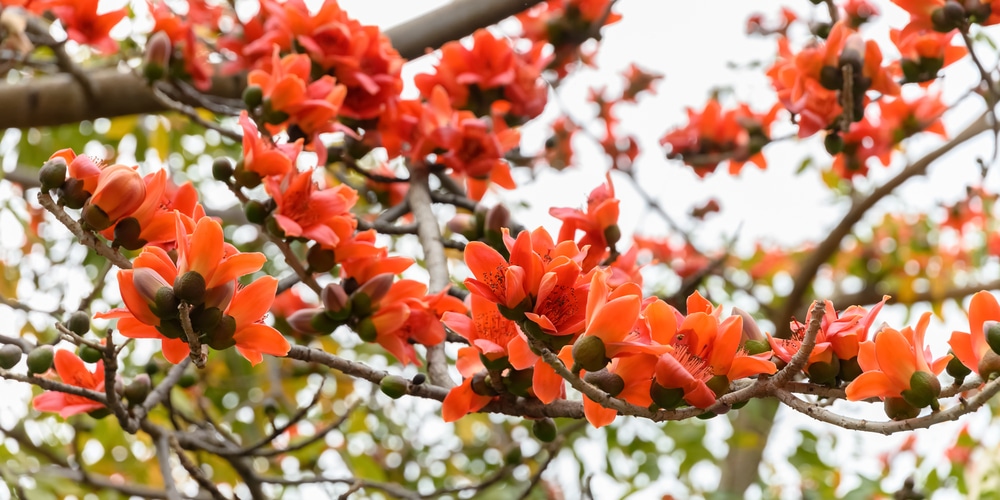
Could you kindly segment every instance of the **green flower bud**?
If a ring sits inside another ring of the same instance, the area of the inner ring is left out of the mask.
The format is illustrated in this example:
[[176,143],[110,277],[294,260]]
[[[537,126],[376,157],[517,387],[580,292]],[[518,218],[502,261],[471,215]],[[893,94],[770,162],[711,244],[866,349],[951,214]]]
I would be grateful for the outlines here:
[[85,223],[92,228],[98,231],[102,231],[112,226],[113,222],[106,213],[99,206],[92,204],[85,204],[82,213],[82,217]]
[[243,161],[241,159],[237,164],[234,170],[234,177],[237,184],[249,188],[247,189],[252,189],[260,185],[262,181],[262,179],[260,175],[254,172],[245,170]]
[[840,364],[839,360],[836,356],[832,356],[830,363],[824,362],[815,362],[809,365],[806,370],[811,382],[823,385],[832,385],[836,383],[836,378],[840,370]]
[[148,375],[143,373],[136,376],[131,383],[124,388],[124,396],[130,405],[138,405],[144,402],[151,390],[151,381]]
[[197,378],[194,373],[190,372],[185,372],[178,380],[177,385],[182,388],[186,389],[191,387],[197,382]]
[[138,250],[145,246],[148,242],[140,237],[142,229],[139,222],[136,218],[130,216],[120,220],[114,225],[114,243],[128,250]]
[[982,325],[985,332],[985,337],[992,351],[996,353],[1000,354],[1000,323],[993,321],[987,321]]
[[910,379],[910,388],[900,392],[906,402],[917,408],[922,408],[935,405],[938,401],[937,399],[941,391],[940,381],[931,373],[918,370],[914,372]]
[[206,282],[203,276],[195,271],[188,271],[176,279],[173,285],[174,293],[178,299],[192,305],[196,305],[201,304],[204,300],[206,288]]
[[218,157],[213,161],[212,170],[213,177],[217,180],[222,181],[228,181],[233,176],[234,170],[233,162],[229,158],[223,157]]
[[153,311],[160,319],[169,319],[178,317],[178,312],[179,302],[174,292],[174,289],[168,286],[161,286],[155,294]]
[[843,139],[837,132],[829,132],[824,139],[824,145],[827,151],[831,155],[836,155],[843,151],[844,143]]
[[248,109],[252,110],[263,103],[263,91],[261,87],[256,85],[252,85],[245,88],[242,95],[243,100]]
[[12,344],[4,344],[0,349],[0,368],[7,370],[11,369],[19,363],[23,353],[19,346]]
[[744,345],[744,349],[746,350],[749,355],[754,355],[761,354],[766,352],[771,351],[771,346],[767,340],[755,340],[751,339],[746,341]]
[[356,330],[361,339],[366,342],[375,342],[377,338],[377,330],[371,318],[365,318],[358,323]]
[[582,336],[574,345],[572,351],[574,362],[574,371],[578,368],[591,372],[596,372],[606,367],[609,361],[606,355],[606,348],[603,341],[599,337],[593,336]]
[[615,397],[621,393],[625,387],[625,383],[621,376],[610,372],[606,369],[587,373],[584,377],[585,381],[595,386],[611,396]]
[[991,350],[985,353],[983,357],[979,362],[978,371],[979,375],[985,380],[991,380],[1000,374],[1000,355],[999,355]]
[[265,203],[257,200],[249,200],[244,207],[244,212],[249,222],[256,224],[264,224],[269,216],[271,211]]
[[382,392],[393,399],[397,399],[408,393],[408,381],[400,376],[394,375],[387,375],[381,379],[379,385]]
[[840,365],[839,378],[846,382],[852,381],[863,372],[859,364],[856,356],[847,360],[841,360]]
[[545,442],[553,442],[557,436],[557,427],[554,421],[550,418],[541,418],[533,421],[532,430],[535,437],[539,440]]
[[163,335],[168,338],[175,339],[184,339],[186,342],[185,333],[181,324],[179,318],[172,318],[168,319],[161,319],[160,325],[156,329]]
[[92,347],[88,345],[82,345],[78,350],[78,354],[81,360],[88,363],[95,363],[102,359],[102,355],[101,351]]
[[26,361],[29,375],[41,374],[47,371],[52,367],[54,356],[54,348],[50,345],[44,345],[36,347],[28,353]]
[[77,335],[83,336],[90,331],[90,317],[85,311],[76,311],[71,314],[66,323],[66,328]]
[[234,346],[236,343],[234,336],[236,329],[236,320],[231,316],[225,315],[220,318],[217,323],[208,334],[206,343],[213,349],[218,350],[223,350]]
[[509,360],[507,356],[503,356],[494,360],[492,360],[483,354],[479,355],[481,361],[487,370],[496,371],[502,371],[505,369],[510,367]]
[[621,236],[621,230],[616,224],[606,227],[603,233],[606,240],[608,246],[613,248],[618,241],[620,240]]
[[335,255],[333,250],[323,248],[319,243],[311,246],[307,254],[307,261],[312,272],[321,273],[329,272],[336,264]]
[[503,380],[507,390],[513,394],[524,397],[529,397],[529,391],[532,387],[533,375],[533,368],[529,368],[522,370],[510,370],[507,375]]
[[111,410],[107,408],[98,408],[87,413],[92,418],[100,420],[105,418],[111,414]]
[[66,181],[67,165],[65,159],[60,157],[56,157],[44,163],[39,172],[39,178],[41,185],[41,190],[45,192],[62,187]]
[[426,380],[427,378],[425,374],[421,373],[418,373],[413,377],[412,382],[415,385],[419,385],[423,384]]
[[919,409],[912,406],[903,398],[886,398],[884,402],[884,409],[886,414],[890,419],[898,421],[913,418],[919,415]]
[[718,397],[728,392],[730,384],[728,378],[723,375],[716,375],[709,379],[706,384],[713,392]]
[[78,179],[72,178],[68,178],[59,189],[59,196],[60,202],[68,208],[75,209],[81,209],[90,197],[91,193],[85,191],[83,182]]
[[971,374],[971,369],[967,367],[956,357],[952,351],[948,352],[954,357],[947,363],[946,372],[955,379],[958,384],[961,384],[968,375]]
[[651,384],[650,391],[650,395],[654,404],[660,408],[670,410],[675,409],[685,403],[683,399],[684,393],[682,389],[678,388],[665,388],[655,381]]

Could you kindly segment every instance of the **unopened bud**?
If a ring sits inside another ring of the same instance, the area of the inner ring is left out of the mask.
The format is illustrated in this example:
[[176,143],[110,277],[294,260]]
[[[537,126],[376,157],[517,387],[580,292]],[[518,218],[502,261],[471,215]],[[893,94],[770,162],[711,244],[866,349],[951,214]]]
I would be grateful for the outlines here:
[[356,296],[363,295],[367,297],[370,304],[378,303],[389,291],[394,281],[394,276],[390,273],[383,273],[373,277],[359,287],[355,292],[351,294],[352,302]]
[[82,336],[90,331],[90,317],[85,311],[74,311],[67,320],[66,324],[66,328],[70,331],[78,335]]
[[606,368],[598,371],[589,372],[584,376],[584,380],[600,389],[614,398],[623,391],[625,387],[625,383],[621,376],[610,372]]
[[397,399],[408,393],[408,381],[400,376],[394,375],[387,375],[381,379],[379,385],[382,392],[393,399]]
[[224,315],[208,333],[207,338],[207,343],[210,348],[217,350],[222,350],[227,349],[236,345],[234,337],[236,329],[236,320],[232,316]]
[[983,323],[983,328],[987,342],[994,353],[1000,354],[1000,323],[992,320],[988,320]]
[[361,339],[366,342],[375,342],[377,338],[378,334],[376,327],[370,317],[368,317],[360,321],[357,326],[356,331]]
[[213,176],[216,180],[223,181],[228,181],[232,176],[234,172],[233,162],[229,158],[223,157],[218,157],[213,161],[212,170]]
[[[351,304],[351,300],[344,289],[343,286],[337,283],[328,283],[321,292],[321,300],[325,309],[332,317],[346,311],[348,316],[350,314]],[[341,319],[346,319],[346,315],[345,317]]]
[[308,308],[298,310],[287,316],[286,320],[292,329],[300,333],[313,334],[321,333],[317,329],[312,326],[312,322],[315,315],[319,314],[323,314],[324,310],[321,308]]
[[502,228],[509,227],[511,222],[511,214],[504,204],[497,204],[487,210],[484,225],[486,230],[500,232]]
[[859,365],[857,355],[847,360],[840,360],[840,367],[839,378],[846,382],[851,382],[860,375],[863,371]]
[[23,354],[22,350],[19,346],[12,344],[4,344],[0,349],[0,368],[7,370],[11,369],[19,363]]
[[50,345],[44,345],[36,347],[28,353],[26,361],[29,375],[41,374],[47,371],[52,367],[54,356],[54,348]]
[[968,375],[971,374],[971,369],[966,366],[955,356],[953,352],[949,352],[952,354],[952,358],[948,363],[946,369],[947,373],[954,378],[957,383],[961,384]]
[[477,235],[476,232],[476,220],[474,215],[467,213],[457,213],[447,222],[446,227],[451,231],[455,233],[460,234],[470,240],[475,240]]
[[130,405],[138,405],[144,402],[151,390],[151,381],[148,375],[143,373],[136,376],[131,383],[124,388],[124,396]]
[[964,7],[956,1],[947,1],[943,6],[933,11],[931,15],[932,25],[935,31],[946,33],[960,27],[964,24],[966,13]]
[[504,380],[505,386],[510,393],[524,397],[528,397],[529,391],[532,387],[533,375],[533,368],[529,368],[522,370],[510,370]]
[[78,209],[82,208],[91,195],[85,190],[83,181],[73,178],[66,179],[59,191],[59,201],[68,208],[74,209]]
[[147,80],[152,81],[161,79],[169,66],[172,53],[172,44],[168,35],[162,31],[158,31],[150,36],[147,42],[144,55],[144,60],[143,73]]
[[840,366],[839,360],[836,356],[832,356],[830,362],[825,362],[819,361],[811,363],[806,370],[811,382],[822,385],[831,385],[835,384],[837,376],[840,370]]
[[886,414],[890,419],[898,421],[913,418],[919,415],[919,409],[914,407],[902,398],[889,397],[884,400],[884,410]]
[[824,147],[830,155],[836,155],[843,151],[844,143],[842,136],[838,133],[834,132],[829,132],[824,139]]
[[985,380],[990,380],[996,377],[1000,372],[1000,355],[991,350],[985,352],[979,362],[978,371],[979,375]]
[[723,375],[715,375],[706,382],[706,386],[718,397],[728,392],[730,385],[728,378]]
[[178,315],[179,302],[173,290],[170,286],[162,286],[156,291],[153,310],[157,317],[163,319],[176,318]]
[[237,164],[233,174],[237,184],[247,188],[252,189],[260,185],[262,181],[261,176],[255,172],[246,170],[244,166],[244,163],[241,159]]
[[259,106],[263,103],[263,91],[261,87],[256,85],[250,85],[245,88],[242,95],[243,100],[248,109],[252,110]]
[[127,217],[118,221],[114,227],[114,243],[128,250],[137,250],[149,243],[140,237],[142,229],[138,220],[133,217]]
[[554,421],[550,418],[543,418],[541,419],[534,420],[532,427],[533,435],[539,440],[545,442],[553,442],[557,436],[557,427]]
[[174,293],[178,299],[193,305],[201,304],[204,300],[206,288],[206,282],[203,276],[199,273],[195,271],[189,271],[177,277],[173,285]]
[[910,379],[910,388],[902,391],[901,392],[902,397],[910,404],[917,408],[923,408],[937,403],[937,399],[941,391],[941,386],[939,380],[932,374],[928,372],[918,370],[914,372]]
[[100,211],[89,214],[96,223],[101,223],[102,227],[91,222],[86,207],[83,215],[88,224],[99,230],[105,229],[118,220],[132,214],[145,200],[146,193],[145,182],[135,169],[124,165],[117,164],[106,167],[100,172],[96,189],[86,205],[96,207]]
[[78,354],[81,360],[88,363],[95,363],[102,359],[102,355],[101,351],[92,347],[88,345],[81,345],[78,351]]
[[248,221],[255,224],[264,224],[271,212],[268,206],[263,202],[256,200],[249,200],[244,207],[244,212]]
[[621,237],[621,231],[617,224],[613,224],[604,229],[603,234],[608,246],[613,248],[620,239]]
[[572,352],[575,367],[591,372],[596,372],[606,367],[609,360],[606,358],[606,348],[602,339],[597,336],[584,336],[577,340],[573,347]]
[[66,181],[67,165],[65,159],[61,157],[54,157],[44,163],[39,172],[39,178],[42,191],[47,192],[51,190],[61,188]]
[[321,245],[317,243],[310,247],[307,256],[307,261],[311,272],[318,273],[325,273],[331,271],[336,264],[335,254],[333,250],[325,248]]

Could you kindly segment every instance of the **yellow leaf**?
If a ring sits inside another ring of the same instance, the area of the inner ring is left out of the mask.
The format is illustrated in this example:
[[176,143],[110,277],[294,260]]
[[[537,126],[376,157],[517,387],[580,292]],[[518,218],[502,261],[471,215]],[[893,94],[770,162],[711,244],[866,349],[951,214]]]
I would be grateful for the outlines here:
[[110,126],[105,136],[110,139],[120,139],[129,133],[133,132],[137,126],[139,121],[139,115],[130,115],[113,118],[110,121]]

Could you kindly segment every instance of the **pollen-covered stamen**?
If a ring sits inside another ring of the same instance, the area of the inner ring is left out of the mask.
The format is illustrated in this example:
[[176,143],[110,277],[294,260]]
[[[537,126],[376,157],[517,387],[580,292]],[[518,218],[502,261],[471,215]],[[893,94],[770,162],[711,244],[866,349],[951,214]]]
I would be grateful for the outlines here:
[[535,311],[539,316],[543,316],[549,320],[554,326],[558,327],[565,322],[578,315],[579,311],[579,302],[573,299],[572,288],[564,285],[556,285],[543,301],[537,305]]
[[686,371],[688,371],[696,380],[706,381],[712,378],[713,374],[711,368],[704,359],[689,352],[689,347],[685,344],[675,346],[674,352],[670,353]]
[[479,338],[489,341],[499,346],[504,347],[519,333],[514,322],[501,316],[498,312],[494,313],[477,315],[474,319],[475,328]]

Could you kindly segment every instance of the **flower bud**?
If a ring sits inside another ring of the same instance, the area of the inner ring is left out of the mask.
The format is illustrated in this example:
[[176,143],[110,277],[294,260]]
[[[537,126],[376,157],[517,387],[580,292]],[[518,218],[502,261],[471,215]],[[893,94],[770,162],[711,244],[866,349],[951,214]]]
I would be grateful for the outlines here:
[[54,157],[44,163],[39,172],[39,178],[41,185],[41,190],[45,192],[62,187],[66,181],[67,164],[64,158],[60,157]]
[[999,355],[991,350],[985,352],[985,353],[979,362],[978,371],[979,375],[985,380],[990,380],[996,377],[1000,372],[1000,355]]
[[244,207],[244,212],[249,222],[256,224],[265,224],[271,212],[265,203],[255,200],[249,200]]
[[608,247],[614,248],[614,247],[621,237],[621,231],[617,224],[614,224],[609,226],[604,229],[603,234],[607,243]]
[[510,227],[511,221],[511,214],[504,204],[497,204],[487,210],[485,217],[485,221],[484,226],[485,230],[492,231],[501,232],[502,228]]
[[917,408],[922,408],[936,404],[941,391],[940,381],[932,374],[928,372],[918,370],[914,372],[910,379],[910,388],[900,392],[906,402]]
[[12,344],[4,344],[0,349],[0,368],[7,370],[11,369],[19,363],[23,354],[22,350],[19,346]]
[[179,319],[175,317],[176,318],[165,319],[161,319],[160,325],[155,328],[164,336],[171,339],[185,339],[185,333]]
[[919,409],[912,406],[903,398],[897,398],[891,397],[885,399],[883,404],[886,415],[891,419],[897,421],[913,418],[919,415]]
[[726,394],[729,390],[730,384],[728,378],[723,375],[716,375],[709,379],[706,384],[712,391],[716,397]]
[[243,186],[249,189],[253,189],[261,184],[262,180],[261,176],[255,172],[246,170],[244,166],[244,163],[241,159],[236,166],[233,175],[237,185]]
[[665,388],[654,380],[650,387],[650,396],[654,404],[661,408],[669,410],[675,409],[685,402],[683,399],[684,393],[682,388]]
[[453,232],[461,235],[470,240],[475,240],[477,235],[476,232],[476,219],[474,215],[466,213],[457,213],[454,217],[447,222],[446,227]]
[[971,374],[971,369],[967,367],[950,351],[952,358],[948,363],[946,369],[947,373],[955,379],[956,383],[961,384],[968,375]]
[[369,342],[375,342],[377,338],[378,333],[374,324],[370,317],[368,317],[360,321],[355,329],[362,341]]
[[90,317],[85,311],[76,311],[71,314],[66,323],[66,328],[77,335],[83,336],[90,331]]
[[223,181],[228,181],[233,175],[234,171],[233,162],[228,158],[224,157],[220,157],[213,160],[212,170],[213,176],[216,180]]
[[161,286],[157,291],[155,297],[153,311],[159,318],[163,319],[178,318],[178,312],[179,302],[173,290],[170,286]]
[[859,365],[857,355],[847,360],[840,360],[840,367],[839,378],[846,382],[851,382],[860,375],[863,371]]
[[231,316],[226,315],[221,317],[217,323],[207,334],[206,342],[212,349],[219,350],[227,349],[237,344],[234,338],[236,327],[236,320]]
[[206,284],[204,277],[196,271],[189,271],[177,277],[173,285],[174,293],[178,299],[193,305],[201,304],[204,300],[205,296]]
[[150,36],[147,42],[144,55],[144,60],[143,73],[149,82],[161,79],[169,66],[172,53],[172,44],[168,35],[162,31],[158,31]]
[[478,372],[472,377],[472,381],[470,385],[471,388],[474,393],[485,396],[495,396],[497,393],[492,386],[491,382],[486,372]]
[[263,103],[263,91],[261,87],[256,85],[250,85],[245,88],[242,95],[243,100],[248,109],[252,110]]
[[133,217],[125,217],[117,222],[114,227],[114,243],[128,250],[138,250],[145,246],[148,242],[140,237],[142,229],[138,220]]
[[864,65],[865,43],[859,34],[853,33],[846,38],[843,48],[838,60],[838,69],[848,65],[852,67],[855,75],[859,75]]
[[545,442],[553,442],[557,436],[557,427],[554,421],[550,418],[543,418],[541,419],[534,420],[532,427],[533,435],[539,440]]
[[67,179],[59,190],[59,201],[68,208],[74,209],[78,209],[82,208],[89,198],[91,194],[85,190],[83,181],[73,178]]
[[962,5],[954,1],[948,1],[941,7],[933,11],[931,16],[932,25],[935,31],[946,33],[956,28],[961,27],[965,20],[966,14]]
[[381,379],[379,385],[382,392],[393,399],[397,399],[408,393],[408,381],[400,376],[394,375],[387,375]]
[[334,250],[323,248],[323,246],[317,243],[311,246],[307,254],[307,260],[310,271],[317,273],[325,273],[331,271],[336,264]]
[[625,387],[625,383],[621,376],[610,372],[606,368],[598,371],[589,372],[584,376],[584,380],[600,389],[614,398],[623,391]]
[[532,387],[533,373],[533,368],[529,368],[522,370],[510,370],[504,380],[505,386],[510,393],[524,397],[528,397],[529,391]]
[[149,375],[142,373],[134,377],[133,381],[124,388],[124,396],[130,405],[138,405],[144,402],[151,390],[151,381]]
[[87,363],[95,363],[102,359],[102,355],[101,351],[92,347],[88,345],[81,345],[78,350],[78,355],[80,359]]
[[[111,165],[103,169],[99,177],[96,189],[84,209],[84,218],[87,223],[98,230],[106,229],[118,220],[131,214],[142,204],[146,197],[145,183],[141,176],[132,168],[122,165]],[[88,206],[95,209],[88,210]]]
[[573,345],[572,354],[574,361],[573,371],[577,371],[581,369],[591,372],[596,372],[606,367],[609,360],[606,356],[606,348],[602,339],[595,336],[583,336]]
[[363,295],[367,297],[370,305],[378,302],[389,292],[394,280],[394,276],[390,273],[383,273],[373,277],[363,284],[355,291],[351,295],[352,302],[358,296]]
[[197,381],[197,378],[195,374],[189,371],[184,373],[178,380],[178,386],[184,389],[192,387]]
[[811,363],[806,370],[811,382],[822,385],[831,385],[835,384],[837,376],[840,370],[840,365],[839,360],[836,356],[832,356],[830,362],[825,362],[819,361]]
[[843,151],[844,143],[843,139],[840,134],[835,131],[827,133],[824,139],[824,146],[827,152],[831,155],[836,155]]
[[415,385],[419,385],[423,384],[426,380],[426,375],[422,373],[417,373],[417,374],[413,376],[412,383]]
[[301,309],[287,316],[286,320],[293,330],[301,333],[312,334],[321,333],[312,324],[314,316],[323,313],[325,309],[319,308],[308,308]]
[[42,345],[36,347],[28,353],[26,361],[29,375],[41,374],[47,371],[52,367],[54,356],[54,348],[50,345]]
[[339,313],[346,310],[349,313],[351,305],[351,301],[342,285],[335,283],[330,283],[325,286],[321,293],[321,300],[323,305],[328,313]]
[[983,322],[983,330],[985,333],[985,337],[992,351],[996,353],[1000,354],[1000,323],[992,320],[988,320]]

